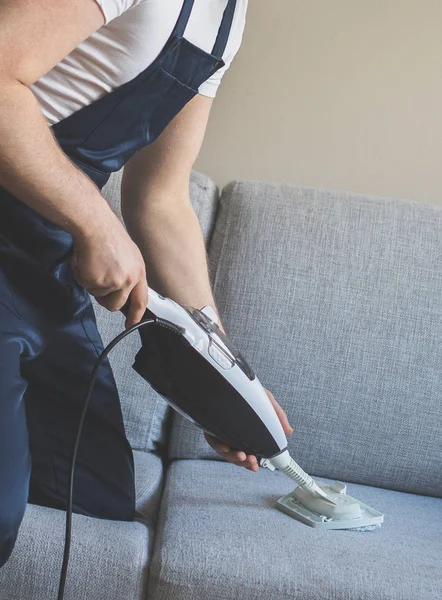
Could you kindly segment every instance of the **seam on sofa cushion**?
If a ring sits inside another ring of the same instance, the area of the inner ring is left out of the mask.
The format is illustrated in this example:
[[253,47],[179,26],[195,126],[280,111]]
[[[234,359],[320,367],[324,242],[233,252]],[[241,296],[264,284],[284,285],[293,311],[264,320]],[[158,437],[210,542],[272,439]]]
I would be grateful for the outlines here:
[[[219,200],[219,209],[217,217],[223,208],[226,210],[225,217],[225,227],[222,227],[222,236],[221,250],[220,250],[216,260],[215,270],[213,276],[213,292],[216,292],[218,281],[219,266],[221,263],[225,252],[226,246],[230,231],[232,219],[231,200],[238,185],[237,181],[234,181],[224,188]],[[231,188],[231,193],[229,199],[229,204],[227,208],[224,202],[224,192],[229,188]],[[222,224],[222,220],[219,224],[216,218],[214,225],[214,235],[218,226]],[[213,237],[209,246],[209,256],[212,249]]]

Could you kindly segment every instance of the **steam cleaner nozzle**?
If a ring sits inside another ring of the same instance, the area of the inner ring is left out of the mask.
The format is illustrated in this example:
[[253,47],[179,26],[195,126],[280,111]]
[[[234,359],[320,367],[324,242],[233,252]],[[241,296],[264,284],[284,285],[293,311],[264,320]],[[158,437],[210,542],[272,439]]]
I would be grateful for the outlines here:
[[326,494],[316,483],[292,458],[287,449],[285,451],[270,459],[262,459],[260,463],[262,467],[266,467],[272,470],[278,469],[284,473],[299,484],[298,485],[314,497],[320,497],[329,500]]

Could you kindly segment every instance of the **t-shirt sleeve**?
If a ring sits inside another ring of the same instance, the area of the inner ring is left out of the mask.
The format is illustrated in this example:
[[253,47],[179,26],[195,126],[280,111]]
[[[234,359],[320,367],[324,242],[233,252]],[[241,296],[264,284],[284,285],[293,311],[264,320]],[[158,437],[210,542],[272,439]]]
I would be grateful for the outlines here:
[[224,75],[230,66],[238,51],[241,45],[246,21],[247,4],[247,0],[242,0],[237,2],[233,23],[229,38],[223,57],[225,65],[217,71],[205,82],[199,88],[199,94],[213,98],[215,97],[219,86]]
[[105,25],[131,8],[146,0],[94,0],[99,6],[104,16],[105,17]]

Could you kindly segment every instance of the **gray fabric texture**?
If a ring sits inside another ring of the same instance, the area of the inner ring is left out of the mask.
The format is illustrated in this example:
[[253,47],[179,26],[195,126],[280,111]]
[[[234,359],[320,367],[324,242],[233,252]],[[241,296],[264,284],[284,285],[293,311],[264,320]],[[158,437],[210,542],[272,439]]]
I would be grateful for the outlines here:
[[442,596],[442,500],[353,484],[348,489],[349,494],[385,513],[385,522],[381,528],[372,532],[326,531],[314,530],[273,508],[276,499],[293,489],[294,485],[285,475],[262,470],[257,474],[217,461],[181,460],[174,462],[169,471],[152,560],[148,598],[153,600],[308,600],[439,600]]
[[[90,518],[79,515],[73,515],[72,544],[68,577],[65,596],[65,600],[132,600],[144,598],[148,565],[161,492],[163,468],[160,457],[148,452],[134,452],[137,510],[137,522],[121,522]],[[33,505],[28,505],[15,548],[10,559],[0,571],[0,600],[45,600],[56,598],[64,541],[64,512]]]
[[[410,492],[442,496],[442,208],[409,202],[255,182],[237,182],[223,190],[210,252],[215,295],[226,329],[263,382],[287,412],[295,432],[288,442],[293,457],[310,473]],[[180,416],[173,430],[170,456],[189,458],[212,456],[200,433],[191,424],[183,426]]]
[[[121,342],[110,354],[110,359],[120,396],[127,436],[133,448],[144,450],[161,450],[165,444],[168,411],[166,402],[130,367],[140,346],[138,333],[134,333]],[[191,201],[199,220],[205,241],[209,239],[212,229],[216,211],[218,192],[216,185],[207,177],[194,171],[191,178],[190,189]],[[93,301],[99,329],[105,345],[124,329],[124,316],[120,313],[110,313],[99,305]],[[121,219],[120,204],[120,190],[122,171],[112,175],[108,183],[103,190],[103,195]]]
[[[72,548],[65,596],[65,600],[103,600],[140,599],[144,598],[149,551],[154,532],[144,524],[136,522],[129,523],[94,519],[75,514],[73,521]],[[64,512],[30,505],[27,509],[18,540],[12,556],[0,572],[0,600],[47,600],[56,598],[63,550],[64,532]]]
[[[129,523],[94,519],[75,514],[73,522],[72,545],[65,600],[100,600],[143,599],[150,546],[153,538],[153,531],[140,522]],[[56,598],[63,550],[64,534],[64,512],[28,505],[17,543],[10,559],[0,571],[0,600],[45,600]]]
[[202,458],[216,460],[222,460],[218,454],[211,448],[205,439],[203,431],[179,414],[175,412],[172,416],[172,424],[170,434],[170,441],[168,451],[170,459],[178,459],[182,458],[189,459]]
[[159,503],[161,498],[163,482],[163,465],[161,457],[151,452],[146,452],[134,451],[135,478],[136,496],[136,506],[137,510],[136,519],[150,525],[155,525],[157,519]]

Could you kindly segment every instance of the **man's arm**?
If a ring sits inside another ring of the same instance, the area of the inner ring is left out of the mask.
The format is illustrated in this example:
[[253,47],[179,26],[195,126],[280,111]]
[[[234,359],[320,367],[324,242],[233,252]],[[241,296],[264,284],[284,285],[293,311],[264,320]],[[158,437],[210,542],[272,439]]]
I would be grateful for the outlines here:
[[[196,96],[173,121],[154,144],[138,152],[126,165],[123,172],[122,191],[122,213],[129,232],[138,245],[145,259],[149,282],[153,289],[181,303],[200,308],[207,304],[216,309],[209,280],[204,242],[200,226],[189,200],[189,183],[191,170],[202,143],[212,101],[208,97]],[[226,460],[255,472],[259,469],[256,457],[232,450],[215,438],[206,434],[207,442]],[[277,403],[271,393],[267,392],[287,434],[292,432],[285,413]]]
[[147,298],[144,263],[137,247],[130,239],[93,182],[80,171],[65,155],[51,134],[37,101],[29,86],[51,69],[80,43],[104,24],[104,17],[95,0],[40,0],[33,2],[26,0],[0,0],[0,184],[23,202],[73,235],[75,247],[74,271],[77,279],[109,310],[122,308],[130,294],[131,304],[128,325],[139,320],[143,315]]
[[105,203],[95,185],[73,165],[58,146],[47,125],[38,103],[29,86],[50,70],[80,43],[103,24],[104,18],[97,4],[92,0],[56,0],[40,0],[36,3],[25,0],[0,0],[0,184],[22,201],[50,220],[74,234],[88,222]]
[[128,231],[139,247],[145,260],[149,285],[158,292],[181,303],[201,308],[205,305],[215,306],[209,280],[205,248],[202,232],[189,198],[189,184],[191,171],[202,143],[213,99],[198,95],[179,113],[154,143],[138,152],[126,165],[123,172],[122,189],[122,212]]

